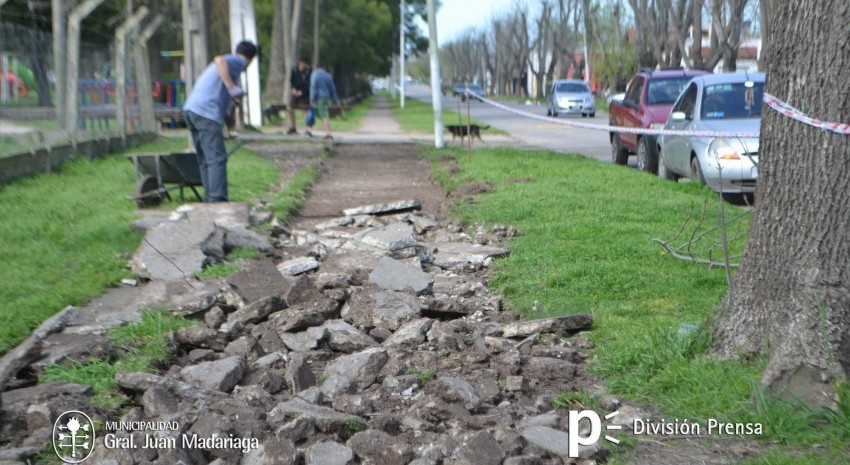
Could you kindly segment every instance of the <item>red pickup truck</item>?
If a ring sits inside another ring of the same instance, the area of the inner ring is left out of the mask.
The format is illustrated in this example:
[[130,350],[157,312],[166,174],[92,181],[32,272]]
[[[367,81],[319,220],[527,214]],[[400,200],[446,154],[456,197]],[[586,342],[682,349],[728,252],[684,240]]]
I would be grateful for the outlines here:
[[[672,106],[688,82],[695,76],[710,73],[699,70],[668,70],[654,71],[644,67],[628,83],[623,99],[612,99],[609,105],[609,125],[614,126],[646,128],[661,128],[666,121]],[[612,161],[617,164],[626,165],[630,154],[636,154],[638,169],[653,173],[657,172],[658,160],[658,150],[655,136],[620,133],[612,131],[610,137],[612,152]]]

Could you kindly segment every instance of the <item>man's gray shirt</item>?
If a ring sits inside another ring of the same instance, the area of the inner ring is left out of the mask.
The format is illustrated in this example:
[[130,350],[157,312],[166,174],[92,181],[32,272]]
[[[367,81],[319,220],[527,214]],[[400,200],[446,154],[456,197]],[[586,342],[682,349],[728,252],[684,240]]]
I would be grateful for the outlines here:
[[[222,80],[214,60],[201,74],[195,82],[192,91],[184,105],[184,110],[217,122],[221,124],[224,120],[224,116],[230,108],[232,99]],[[243,58],[234,54],[224,55],[232,80],[238,85],[240,75],[245,68],[245,62]]]

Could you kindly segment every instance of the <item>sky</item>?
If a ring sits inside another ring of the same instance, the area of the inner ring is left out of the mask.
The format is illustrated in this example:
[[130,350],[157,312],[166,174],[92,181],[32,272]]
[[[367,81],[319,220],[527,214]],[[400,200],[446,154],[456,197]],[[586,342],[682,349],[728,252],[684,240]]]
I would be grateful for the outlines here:
[[441,46],[449,42],[470,27],[481,27],[487,24],[494,14],[509,10],[515,0],[442,0],[442,6],[437,15],[438,42]]

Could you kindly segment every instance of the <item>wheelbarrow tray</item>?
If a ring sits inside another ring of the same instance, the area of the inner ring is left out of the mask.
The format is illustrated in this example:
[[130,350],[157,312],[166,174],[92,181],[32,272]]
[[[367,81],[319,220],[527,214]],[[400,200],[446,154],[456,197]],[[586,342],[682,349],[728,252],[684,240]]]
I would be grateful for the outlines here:
[[[131,200],[135,200],[142,204],[147,205],[159,203],[164,196],[170,198],[168,190],[180,188],[181,203],[184,199],[183,188],[189,186],[199,201],[203,201],[194,187],[202,185],[200,171],[195,152],[173,152],[168,154],[158,153],[127,154],[128,159],[134,164],[138,181],[136,194],[127,197]],[[166,184],[173,185],[166,188]]]

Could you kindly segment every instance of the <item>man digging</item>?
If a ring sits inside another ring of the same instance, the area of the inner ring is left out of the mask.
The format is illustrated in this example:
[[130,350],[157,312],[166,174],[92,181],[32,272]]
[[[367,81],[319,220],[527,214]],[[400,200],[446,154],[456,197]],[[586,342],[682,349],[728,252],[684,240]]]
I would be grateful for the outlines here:
[[234,54],[216,56],[213,61],[198,78],[184,106],[185,120],[192,136],[196,151],[206,202],[228,202],[227,181],[227,154],[225,149],[222,125],[233,105],[238,103],[246,92],[236,84],[240,75],[248,66],[256,55],[258,50],[255,44],[244,40],[238,44]]

